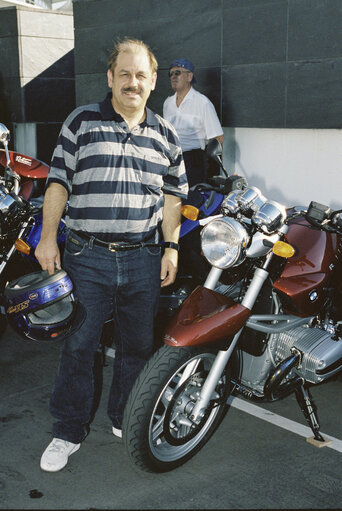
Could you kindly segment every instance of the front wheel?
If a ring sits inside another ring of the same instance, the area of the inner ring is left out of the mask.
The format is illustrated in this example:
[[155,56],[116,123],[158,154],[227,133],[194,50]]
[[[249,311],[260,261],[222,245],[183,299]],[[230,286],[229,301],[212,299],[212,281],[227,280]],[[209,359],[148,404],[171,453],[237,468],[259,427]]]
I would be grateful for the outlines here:
[[176,468],[196,454],[209,439],[218,426],[227,409],[226,401],[230,391],[230,382],[226,370],[218,382],[208,406],[200,422],[196,425],[191,419],[191,412],[199,396],[201,388],[216,357],[216,353],[207,348],[193,347],[175,348],[164,345],[154,355],[146,365],[136,381],[126,405],[123,424],[123,437],[127,452],[134,464],[140,469],[151,472],[163,472]]

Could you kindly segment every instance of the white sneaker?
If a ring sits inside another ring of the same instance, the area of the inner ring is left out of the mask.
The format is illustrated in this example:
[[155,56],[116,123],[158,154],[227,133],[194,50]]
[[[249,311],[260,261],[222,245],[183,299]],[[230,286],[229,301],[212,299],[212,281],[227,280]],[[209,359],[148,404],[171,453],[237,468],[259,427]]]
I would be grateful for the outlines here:
[[75,452],[80,448],[81,444],[76,444],[57,438],[53,438],[52,442],[48,446],[43,453],[40,462],[40,466],[42,470],[50,472],[56,472],[60,470],[65,467],[68,462],[68,457]]
[[113,435],[119,438],[122,438],[122,430],[114,427],[113,425],[112,428]]

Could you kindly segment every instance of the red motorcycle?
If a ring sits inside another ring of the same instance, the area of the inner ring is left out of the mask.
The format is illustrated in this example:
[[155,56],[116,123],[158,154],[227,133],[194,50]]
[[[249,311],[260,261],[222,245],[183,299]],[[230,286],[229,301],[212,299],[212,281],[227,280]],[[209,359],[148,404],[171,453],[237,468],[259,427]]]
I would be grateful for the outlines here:
[[313,434],[312,442],[321,445],[325,441],[320,432],[316,411],[309,390],[309,385],[322,383],[342,369],[342,213],[312,201],[308,209],[296,208],[288,210],[276,202],[267,200],[255,187],[230,192],[222,203],[220,215],[210,220],[204,218],[201,239],[202,253],[212,267],[204,285],[196,288],[183,303],[165,330],[164,344],[146,365],[135,383],[126,406],[123,428],[124,441],[129,457],[138,468],[148,471],[168,471],[184,463],[200,450],[215,431],[227,410],[227,399],[231,394],[255,401],[275,401],[294,393]]
[[[27,201],[34,197],[38,197],[42,195],[44,191],[44,187],[50,167],[41,161],[14,151],[10,151],[5,149],[0,149],[0,166],[1,174],[5,177],[4,173],[6,169],[12,169],[14,175],[21,176],[18,180],[18,189],[14,191]],[[6,127],[2,124],[0,124],[0,143],[5,144],[7,149],[7,142],[9,138],[9,133]]]

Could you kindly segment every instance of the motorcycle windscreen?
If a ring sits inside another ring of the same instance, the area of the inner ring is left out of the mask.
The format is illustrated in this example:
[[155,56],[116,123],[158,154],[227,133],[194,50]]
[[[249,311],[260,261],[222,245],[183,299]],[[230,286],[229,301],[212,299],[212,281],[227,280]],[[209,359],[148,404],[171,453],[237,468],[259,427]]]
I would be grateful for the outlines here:
[[[10,165],[13,170],[18,174],[23,177],[34,179],[46,179],[48,175],[49,170],[49,166],[39,160],[30,157],[13,151],[9,151],[10,161]],[[7,163],[5,151],[2,149],[0,149],[0,164],[5,167]]]
[[209,289],[199,286],[191,294],[183,303],[181,307],[177,312],[166,329],[163,338],[164,343],[173,346],[190,346],[214,343],[223,340],[239,331],[244,325],[251,313],[251,311],[242,305],[227,297]]

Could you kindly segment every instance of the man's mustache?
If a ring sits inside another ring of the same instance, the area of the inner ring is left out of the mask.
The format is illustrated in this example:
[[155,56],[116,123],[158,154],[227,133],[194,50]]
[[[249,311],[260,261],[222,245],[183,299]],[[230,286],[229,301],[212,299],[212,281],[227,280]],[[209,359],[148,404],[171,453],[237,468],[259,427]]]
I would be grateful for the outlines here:
[[121,89],[124,91],[122,92],[133,92],[138,93],[142,92],[140,90],[140,88],[128,87],[126,88]]

